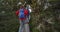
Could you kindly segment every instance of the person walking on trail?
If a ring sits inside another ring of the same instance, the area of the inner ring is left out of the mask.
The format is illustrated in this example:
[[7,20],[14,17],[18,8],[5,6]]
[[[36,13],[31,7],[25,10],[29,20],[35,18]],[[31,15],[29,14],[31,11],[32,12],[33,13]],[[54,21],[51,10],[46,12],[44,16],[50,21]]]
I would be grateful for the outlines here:
[[16,16],[18,16],[20,21],[20,27],[18,32],[24,32],[24,25],[29,22],[27,21],[30,19],[27,18],[29,13],[29,11],[27,9],[26,10],[24,6],[21,6],[19,10],[16,11]]
[[28,17],[30,21],[30,14],[32,11],[31,6],[28,4],[26,4],[26,8],[29,12]]

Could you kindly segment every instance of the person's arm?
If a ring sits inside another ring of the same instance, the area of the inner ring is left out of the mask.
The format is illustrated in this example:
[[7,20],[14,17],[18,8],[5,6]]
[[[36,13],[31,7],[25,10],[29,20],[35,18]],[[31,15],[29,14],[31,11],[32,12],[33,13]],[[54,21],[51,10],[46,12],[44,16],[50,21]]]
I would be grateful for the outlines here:
[[16,16],[18,16],[19,12],[19,10],[16,11]]

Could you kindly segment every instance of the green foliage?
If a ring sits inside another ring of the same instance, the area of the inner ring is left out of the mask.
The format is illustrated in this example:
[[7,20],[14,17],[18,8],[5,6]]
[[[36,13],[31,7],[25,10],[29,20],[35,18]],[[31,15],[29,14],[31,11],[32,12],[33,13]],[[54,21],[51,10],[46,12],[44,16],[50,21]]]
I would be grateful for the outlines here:
[[54,1],[52,2],[60,1],[60,0],[47,0],[50,1]]
[[[41,0],[41,5],[40,5],[37,3],[37,0],[31,0],[31,3],[29,2],[30,0],[28,1],[26,0],[28,4],[29,3],[32,6],[32,9],[34,12],[31,13],[31,19],[30,19],[30,23],[29,23],[30,24],[30,30],[31,32],[56,32],[57,31],[57,32],[60,32],[59,30],[60,30],[60,18],[59,18],[59,15],[60,15],[60,10],[55,8],[56,8],[60,7],[59,5],[55,6],[55,5],[50,6],[49,8],[46,9],[46,10],[43,10],[44,4],[46,4],[44,3],[44,0]],[[0,0],[0,32],[18,32],[18,28],[19,28],[19,21],[18,21],[18,17],[15,15],[15,11],[18,10],[20,6],[17,6],[17,5],[21,1],[23,4],[25,1],[24,0]],[[59,0],[49,0],[50,2],[53,2],[53,1],[59,1]],[[37,27],[41,24],[41,26],[39,27],[40,29],[37,29]],[[47,21],[48,19],[52,18],[52,20]],[[2,13],[2,11],[5,11],[5,13]],[[49,21],[54,23],[49,23]],[[55,3],[55,2],[54,2]],[[46,22],[47,21],[47,22]]]

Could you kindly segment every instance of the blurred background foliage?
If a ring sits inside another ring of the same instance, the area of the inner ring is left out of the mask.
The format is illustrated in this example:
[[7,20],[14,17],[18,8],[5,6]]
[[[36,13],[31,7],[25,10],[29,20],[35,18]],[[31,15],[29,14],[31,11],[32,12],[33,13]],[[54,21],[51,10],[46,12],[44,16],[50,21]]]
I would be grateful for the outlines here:
[[26,4],[30,4],[32,8],[33,13],[32,11],[31,15],[30,24],[29,22],[30,26],[30,31],[33,32],[60,32],[60,0],[4,0],[0,0],[0,32],[18,32],[19,25],[19,21],[17,16],[15,14],[16,10],[18,10],[20,6],[21,5],[16,5],[20,2],[25,3],[25,1],[28,3]]

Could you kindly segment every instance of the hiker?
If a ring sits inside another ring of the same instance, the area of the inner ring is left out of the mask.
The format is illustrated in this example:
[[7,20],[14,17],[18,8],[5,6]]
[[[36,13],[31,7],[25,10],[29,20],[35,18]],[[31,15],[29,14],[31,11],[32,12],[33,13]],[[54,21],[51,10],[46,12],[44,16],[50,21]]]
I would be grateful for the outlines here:
[[31,6],[30,5],[25,3],[25,7],[29,12],[28,17],[30,21],[30,14],[32,11]]
[[20,23],[20,27],[18,32],[23,32],[24,26],[24,24],[28,23],[27,20],[29,19],[27,19],[29,12],[24,6],[21,6],[19,10],[16,11],[16,14],[19,18]]

